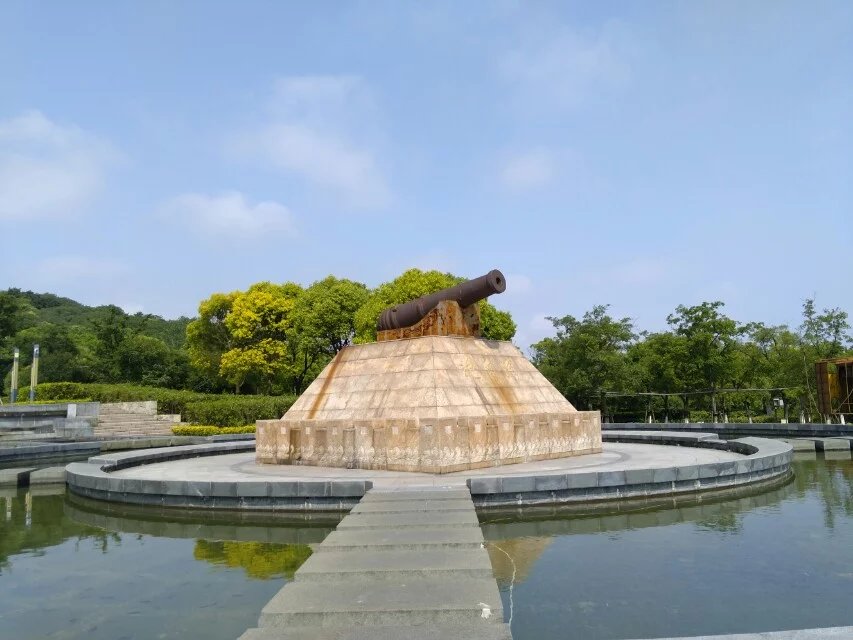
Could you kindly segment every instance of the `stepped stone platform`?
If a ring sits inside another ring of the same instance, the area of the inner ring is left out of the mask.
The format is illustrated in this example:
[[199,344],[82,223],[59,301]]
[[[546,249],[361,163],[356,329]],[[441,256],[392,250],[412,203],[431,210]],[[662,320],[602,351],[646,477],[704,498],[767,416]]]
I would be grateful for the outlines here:
[[437,490],[369,491],[294,575],[294,581],[286,585],[262,610],[258,628],[248,630],[239,640],[293,640],[310,638],[323,640],[392,639],[417,640],[447,638],[511,640],[510,627],[504,623],[501,601],[471,497],[466,488]]
[[280,420],[264,420],[257,423],[257,460],[264,464],[290,464],[440,473],[595,453],[601,450],[600,413],[577,411],[512,343],[457,336],[426,336],[350,346],[343,348]]
[[[792,445],[779,441],[756,438],[722,441],[713,434],[648,433],[610,431],[602,453],[441,474],[291,465],[265,465],[256,463],[252,442],[226,442],[104,455],[67,466],[67,482],[72,492],[92,499],[167,507],[316,512],[351,510],[369,489],[467,487],[478,507],[503,508],[524,505],[575,504],[617,499],[657,497],[781,481],[791,478]],[[450,508],[439,516],[447,527],[466,524],[459,513]],[[362,513],[363,525],[374,519],[380,529],[386,513]],[[408,519],[392,513],[386,517],[399,519],[401,528],[409,525]],[[415,513],[413,519],[427,517]]]
[[97,423],[94,428],[94,437],[101,439],[135,437],[168,436],[172,435],[171,428],[180,422],[180,415],[158,414],[156,401],[112,403],[101,403]]

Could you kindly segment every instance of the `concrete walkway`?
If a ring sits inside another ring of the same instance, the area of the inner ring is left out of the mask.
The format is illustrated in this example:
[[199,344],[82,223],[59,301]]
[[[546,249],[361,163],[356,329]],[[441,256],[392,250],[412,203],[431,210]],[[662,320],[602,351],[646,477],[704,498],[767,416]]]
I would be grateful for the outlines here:
[[262,610],[258,628],[248,630],[239,640],[367,640],[465,638],[476,640],[512,640],[509,625],[503,623],[502,604],[471,498],[467,489],[426,489],[370,490],[295,574],[294,581],[284,586]]
[[697,636],[673,638],[661,638],[656,640],[826,640],[830,639],[839,640],[847,640],[853,637],[853,627],[834,627],[832,628],[822,628],[798,630],[771,632],[762,632],[742,634],[706,636]]
[[516,464],[443,474],[414,472],[335,468],[300,465],[266,465],[256,463],[254,452],[239,453],[152,463],[111,472],[112,477],[152,480],[208,481],[213,478],[219,481],[282,480],[292,479],[307,480],[370,480],[378,490],[402,488],[435,487],[465,487],[467,479],[499,475],[506,476],[524,476],[548,474],[617,471],[709,464],[742,460],[745,456],[733,452],[691,447],[659,446],[647,444],[605,443],[603,452],[597,454]]

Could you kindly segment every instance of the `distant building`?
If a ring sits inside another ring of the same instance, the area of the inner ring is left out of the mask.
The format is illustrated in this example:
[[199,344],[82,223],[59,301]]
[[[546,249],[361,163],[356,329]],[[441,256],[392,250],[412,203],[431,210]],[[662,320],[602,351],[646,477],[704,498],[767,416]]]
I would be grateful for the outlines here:
[[815,364],[817,382],[818,406],[820,413],[826,416],[842,414],[853,414],[853,357],[848,356],[840,358],[821,360]]

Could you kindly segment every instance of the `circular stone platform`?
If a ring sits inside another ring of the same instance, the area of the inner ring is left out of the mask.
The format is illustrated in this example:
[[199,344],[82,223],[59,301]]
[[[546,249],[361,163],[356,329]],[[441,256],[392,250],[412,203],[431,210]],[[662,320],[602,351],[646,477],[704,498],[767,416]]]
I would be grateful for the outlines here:
[[660,496],[732,487],[789,478],[792,446],[783,442],[755,437],[723,442],[710,433],[684,434],[657,432],[607,431],[602,453],[443,474],[336,468],[295,465],[263,465],[256,463],[253,442],[229,442],[118,453],[91,458],[87,463],[73,463],[67,466],[67,482],[72,492],[89,498],[142,505],[284,511],[350,510],[371,487],[387,490],[438,487],[467,486],[477,507],[573,503],[615,499]]

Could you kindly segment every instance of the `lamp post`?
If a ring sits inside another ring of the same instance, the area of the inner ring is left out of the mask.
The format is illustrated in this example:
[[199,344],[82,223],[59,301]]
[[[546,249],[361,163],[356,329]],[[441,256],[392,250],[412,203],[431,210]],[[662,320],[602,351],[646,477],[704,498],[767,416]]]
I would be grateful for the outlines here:
[[19,362],[20,354],[19,349],[15,346],[13,353],[13,363],[11,379],[10,401],[13,405],[17,401],[18,389]]
[[35,401],[36,388],[38,380],[39,347],[36,343],[33,348],[33,358],[31,368],[31,377],[29,395],[30,402]]

